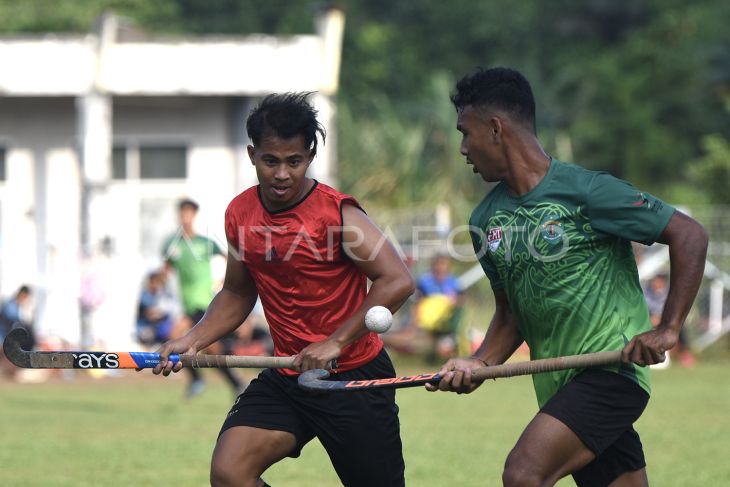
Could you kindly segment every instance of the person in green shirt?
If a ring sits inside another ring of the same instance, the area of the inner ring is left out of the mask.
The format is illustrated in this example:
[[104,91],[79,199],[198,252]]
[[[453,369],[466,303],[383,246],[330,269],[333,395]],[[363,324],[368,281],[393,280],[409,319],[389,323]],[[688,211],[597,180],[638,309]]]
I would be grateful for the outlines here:
[[[216,255],[224,255],[220,248],[213,240],[195,233],[194,223],[199,207],[196,201],[189,199],[183,199],[178,204],[180,227],[179,231],[167,239],[163,248],[163,253],[166,264],[166,273],[173,268],[177,276],[182,304],[188,322],[191,327],[201,320],[214,295],[211,265],[211,258]],[[204,382],[200,373],[196,368],[185,368],[192,378],[185,395],[190,398],[201,393],[204,388]],[[227,368],[216,369],[221,373],[237,395],[245,389],[246,383]],[[236,337],[232,335],[224,338],[209,352],[231,354]]]
[[[648,486],[643,449],[633,425],[643,411],[650,397],[649,365],[661,362],[665,352],[674,346],[702,279],[708,240],[702,225],[660,200],[607,173],[592,171],[552,158],[540,147],[535,128],[535,103],[529,83],[517,70],[493,68],[474,72],[460,80],[451,99],[457,109],[457,129],[463,134],[460,150],[469,165],[486,181],[497,183],[473,211],[469,224],[475,252],[492,286],[497,308],[481,345],[472,357],[451,359],[442,367],[443,381],[427,389],[470,393],[481,384],[471,380],[471,370],[505,362],[524,340],[528,345],[533,359],[622,349],[622,364],[612,367],[562,371],[532,376],[540,410],[530,422],[507,458],[502,480],[505,486],[553,486],[561,477],[572,475],[578,486]],[[670,246],[671,286],[659,326],[652,329],[631,247],[631,240],[649,245],[656,241]]]

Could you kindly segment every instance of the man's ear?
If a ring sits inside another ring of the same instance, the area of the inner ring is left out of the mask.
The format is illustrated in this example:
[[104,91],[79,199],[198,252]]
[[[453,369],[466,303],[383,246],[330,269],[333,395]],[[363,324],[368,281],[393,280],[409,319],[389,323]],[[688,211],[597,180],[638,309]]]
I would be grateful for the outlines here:
[[253,145],[248,145],[247,147],[247,151],[252,164],[255,165],[255,149]]
[[310,151],[309,157],[309,161],[307,162],[312,162],[316,155],[316,149],[312,148]]
[[489,120],[489,124],[490,133],[491,137],[495,140],[501,138],[503,130],[502,121],[501,119],[495,116],[491,116]]

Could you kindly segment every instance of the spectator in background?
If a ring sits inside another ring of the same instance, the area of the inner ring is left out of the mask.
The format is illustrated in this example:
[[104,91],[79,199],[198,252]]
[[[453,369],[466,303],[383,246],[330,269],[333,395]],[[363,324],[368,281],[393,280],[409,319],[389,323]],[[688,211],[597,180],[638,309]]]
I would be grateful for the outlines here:
[[[644,296],[647,303],[652,326],[655,327],[659,325],[669,290],[669,284],[668,275],[664,273],[659,273],[650,279],[643,287]],[[670,360],[670,356],[675,353],[681,364],[685,366],[691,366],[695,364],[695,359],[687,344],[685,328],[681,328],[677,344],[674,348],[667,352],[667,357],[664,363],[653,365],[654,368],[665,368],[669,366]]]
[[31,292],[30,287],[26,285],[22,285],[16,292],[13,298],[7,300],[0,309],[0,341],[4,340],[4,338],[11,329],[20,326],[25,328],[29,331],[31,342],[23,345],[25,349],[30,350],[35,344],[31,319],[31,313],[29,308],[31,297]]
[[663,310],[665,302],[667,298],[669,289],[668,284],[668,278],[666,274],[660,273],[651,278],[644,287],[644,295],[648,308],[652,325],[655,327],[659,324]]
[[[30,287],[26,285],[22,285],[16,292],[14,296],[3,303],[0,309],[0,342],[2,342],[11,329],[18,327],[24,327],[29,333],[28,340],[20,345],[26,350],[32,350],[35,346],[35,337],[31,319],[31,312],[30,308],[31,300],[31,291]],[[4,369],[10,377],[14,376],[16,369],[5,357],[0,346],[0,369]]]
[[[213,281],[211,267],[211,260],[214,255],[225,255],[214,241],[195,232],[194,223],[199,207],[197,203],[190,199],[184,199],[178,204],[180,230],[166,242],[163,251],[166,263],[165,274],[174,269],[178,278],[180,292],[186,318],[186,328],[190,328],[200,321],[213,297]],[[192,368],[185,368],[192,377],[186,394],[188,398],[198,395],[204,388],[204,382],[199,370]],[[230,334],[209,347],[208,353],[232,354],[231,346],[235,343],[235,334]],[[236,396],[244,390],[246,383],[235,375],[231,369],[219,368],[218,370],[233,389]]]
[[173,317],[169,307],[165,303],[166,298],[164,273],[159,272],[152,272],[147,276],[145,287],[140,296],[138,310],[136,332],[138,341],[145,345],[151,345],[168,341],[174,325]]
[[416,318],[418,325],[432,335],[433,347],[428,359],[447,358],[454,356],[457,350],[459,324],[462,317],[463,293],[457,278],[450,272],[451,262],[449,255],[437,254],[431,262],[431,270],[420,277],[417,282],[417,289]]

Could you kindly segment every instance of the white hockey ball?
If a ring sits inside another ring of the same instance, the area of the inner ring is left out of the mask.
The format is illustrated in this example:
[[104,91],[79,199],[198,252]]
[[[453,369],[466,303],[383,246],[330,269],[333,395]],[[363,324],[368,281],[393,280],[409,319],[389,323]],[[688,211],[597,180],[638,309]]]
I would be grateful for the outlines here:
[[370,331],[378,333],[384,333],[390,329],[393,320],[393,316],[389,309],[383,306],[374,306],[368,310],[365,316],[365,322],[366,326]]

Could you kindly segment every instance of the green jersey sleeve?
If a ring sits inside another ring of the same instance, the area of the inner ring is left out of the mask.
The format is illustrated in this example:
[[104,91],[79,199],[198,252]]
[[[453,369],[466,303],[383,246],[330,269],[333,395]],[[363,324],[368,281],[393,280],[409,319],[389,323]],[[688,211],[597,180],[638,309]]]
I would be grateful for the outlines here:
[[212,239],[208,239],[210,252],[210,255],[219,255],[223,256],[225,255],[221,248],[216,241]]
[[161,255],[164,262],[169,262],[174,265],[175,258],[175,251],[174,246],[175,240],[175,236],[171,236],[166,238],[161,249]]
[[475,227],[472,223],[470,233],[474,250],[477,257],[485,273],[490,281],[492,288],[497,289],[504,288],[504,285],[496,267],[489,257],[489,247],[483,229]]
[[649,245],[655,242],[668,223],[675,209],[659,199],[648,193],[640,191],[629,183],[614,177],[607,173],[597,173],[592,179],[588,189],[587,202],[587,212],[592,228],[596,231],[617,236],[624,239],[638,242]]

